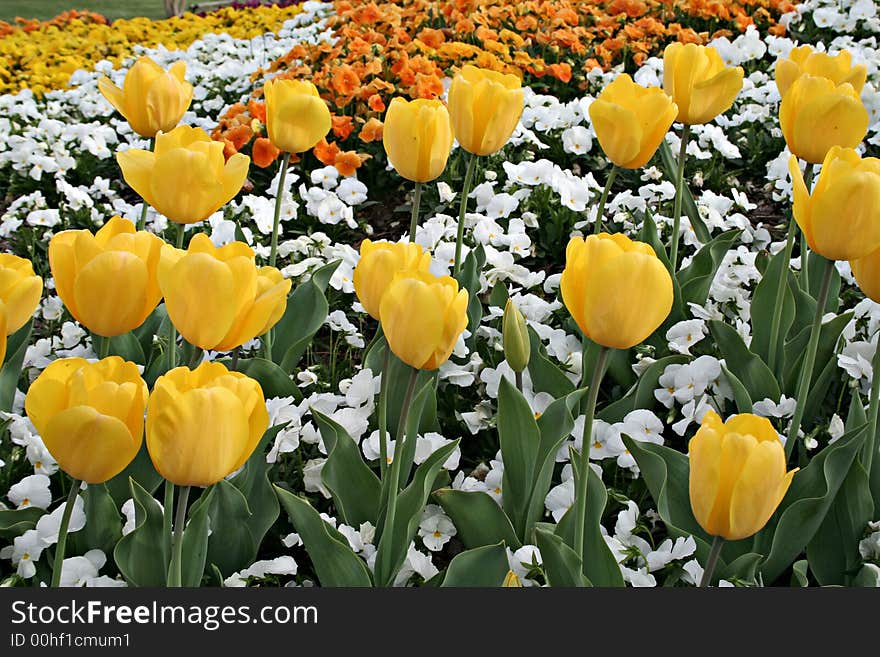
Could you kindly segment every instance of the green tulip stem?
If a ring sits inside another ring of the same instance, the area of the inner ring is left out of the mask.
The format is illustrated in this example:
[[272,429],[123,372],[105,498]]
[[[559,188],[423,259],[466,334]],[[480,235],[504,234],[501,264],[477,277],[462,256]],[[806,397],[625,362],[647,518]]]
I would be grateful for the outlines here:
[[182,587],[182,559],[184,530],[188,498],[190,490],[190,486],[182,486],[180,489],[180,494],[178,498],[172,540],[172,555],[168,578],[168,587]]
[[[771,321],[771,328],[768,357],[768,367],[772,372],[777,373],[776,367],[777,363],[777,350],[782,312],[784,304],[784,294],[795,238],[798,232],[798,226],[792,213],[788,226],[784,260],[783,259],[784,272],[780,275],[777,286]],[[808,191],[811,187],[814,170],[814,164],[807,163],[804,175],[805,181]]]
[[682,207],[684,187],[684,175],[687,145],[690,137],[690,125],[684,124],[682,130],[676,181],[676,191],[674,203],[673,218],[673,228],[671,237],[670,260],[670,273],[674,277],[677,271],[678,259],[678,250]]
[[[407,419],[411,408],[419,371],[412,367],[400,414],[394,452],[389,475],[390,479],[388,483],[388,495],[383,532],[380,541],[380,546],[387,541],[392,540],[395,523],[396,507],[398,494],[401,464]],[[378,584],[390,584],[390,582],[381,582]]]
[[[873,459],[877,451],[877,445],[876,438],[878,419],[878,409],[880,409],[880,348],[878,346],[872,359],[872,380],[869,409],[868,414],[868,433],[864,447],[863,465],[866,472],[870,475],[873,463]],[[880,337],[878,337],[878,345],[880,345]]]
[[701,580],[698,587],[708,587],[711,581],[714,572],[724,543],[724,539],[718,536],[714,536]]
[[163,536],[167,536],[170,540],[173,526],[172,524],[174,508],[174,484],[167,480],[165,480],[163,504],[163,528],[164,532]]
[[590,467],[589,460],[592,435],[592,428],[599,389],[604,373],[607,360],[610,352],[609,348],[602,346],[599,350],[589,386],[580,454],[580,464],[577,470],[576,493],[574,502],[575,528],[574,549],[579,556],[583,556],[586,510],[586,500]]
[[410,228],[409,233],[409,242],[414,242],[418,225],[422,188],[422,182],[415,182],[413,202],[412,204]]
[[522,371],[515,371],[515,385],[518,391],[522,394],[523,392],[523,376]]
[[465,224],[465,220],[469,195],[471,191],[476,164],[478,156],[470,152],[465,175],[461,192],[456,242],[453,271],[453,278],[457,279],[461,268],[461,259]]
[[104,336],[100,336],[99,359],[103,359],[109,357],[111,342],[111,338]]
[[241,346],[237,346],[232,352],[231,363],[229,367],[230,371],[236,371],[237,369],[239,358],[240,358]]
[[[168,333],[169,337],[168,346],[168,369],[169,371],[177,367],[177,331],[173,321],[169,318],[169,326]],[[185,229],[185,225],[179,223],[175,225],[177,230],[176,241],[176,248],[181,249],[183,248]]]
[[[146,199],[142,199],[143,203],[141,213],[138,221],[136,227],[138,231],[144,230],[145,228],[147,213],[149,205]],[[155,143],[155,138],[150,138],[148,150],[153,152]]]
[[66,548],[66,543],[70,519],[80,487],[80,482],[73,478],[65,505],[59,529],[57,545],[55,550],[51,582],[51,588],[59,588],[61,577]]
[[387,394],[388,380],[390,373],[390,347],[386,344],[384,350],[384,355],[378,404],[379,453],[380,469],[382,481],[384,480],[388,466],[387,457],[387,444],[386,440],[387,430]]
[[276,194],[270,252],[269,262],[269,266],[275,267],[277,255],[278,238],[281,208],[283,197],[284,184],[290,160],[290,152],[285,152],[282,157],[278,183]]
[[797,398],[795,410],[785,447],[786,459],[788,460],[798,439],[798,435],[806,408],[818,344],[821,331],[822,318],[824,314],[832,276],[834,269],[834,261],[822,258],[824,267],[820,289],[816,302],[816,308],[810,334],[809,342],[803,359],[797,391]]
[[594,234],[599,234],[602,230],[604,213],[608,196],[609,196],[610,190],[617,175],[618,171],[617,165],[613,165],[610,171],[600,198],[594,227]]
[[192,345],[193,348],[191,357],[188,365],[189,369],[195,369],[201,361],[205,352],[200,348],[194,345]]

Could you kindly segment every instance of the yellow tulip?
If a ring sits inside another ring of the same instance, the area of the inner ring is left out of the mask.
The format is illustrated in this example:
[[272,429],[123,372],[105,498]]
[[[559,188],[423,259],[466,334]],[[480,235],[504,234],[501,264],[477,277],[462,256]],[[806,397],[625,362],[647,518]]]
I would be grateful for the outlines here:
[[583,238],[579,237],[571,238],[566,251],[566,264],[559,284],[564,304],[586,337],[605,347],[627,349],[640,343],[653,333],[668,316],[673,303],[673,283],[668,271],[648,244],[631,240],[626,235],[601,233]]
[[822,163],[831,147],[856,148],[865,137],[869,124],[869,115],[859,96],[849,82],[838,85],[826,78],[803,75],[795,80],[782,98],[779,111],[780,127],[789,149],[792,153],[808,162],[815,164]]
[[814,51],[813,47],[809,45],[803,45],[792,49],[788,57],[777,61],[775,69],[775,77],[780,96],[784,96],[796,79],[805,74],[829,79],[837,86],[848,82],[857,94],[861,94],[867,77],[867,67],[863,65],[853,66],[851,52],[842,49],[837,55],[833,56],[823,52]]
[[726,111],[732,106],[742,87],[743,71],[741,67],[727,67],[714,47],[676,42],[668,45],[664,52],[664,76],[663,87],[678,107],[677,121],[689,125],[704,124]]
[[7,315],[4,302],[0,301],[0,366],[4,362],[7,350],[7,318],[6,320]]
[[182,61],[176,62],[166,71],[149,57],[142,55],[127,73],[122,90],[104,75],[98,82],[98,88],[105,97],[126,119],[134,131],[144,137],[154,137],[159,131],[168,132],[177,126],[192,101],[194,87],[184,79],[186,64]]
[[14,333],[23,327],[32,317],[41,299],[43,287],[42,279],[34,273],[32,264],[29,260],[10,254],[0,254],[0,299],[5,307],[6,326],[3,332],[5,335]]
[[257,267],[253,250],[243,242],[233,242],[217,249],[203,232],[193,237],[187,250],[177,249],[167,244],[162,248],[158,274],[158,280],[169,316],[175,327],[187,341],[203,349],[228,351],[266,332],[278,322],[285,312],[291,281],[284,278],[279,270],[273,267]]
[[326,103],[321,99],[317,89],[311,82],[286,79],[276,80],[267,81],[263,87],[265,100],[268,137],[271,143],[279,150],[294,153],[300,153],[311,149],[327,134],[331,127],[331,115]]
[[629,75],[622,74],[606,87],[589,107],[589,115],[601,146],[607,157],[617,166],[629,169],[642,168],[653,156],[678,114],[678,107],[661,88],[646,88],[632,81]]
[[880,248],[867,255],[849,262],[853,274],[859,287],[866,296],[876,302],[880,302]]
[[67,230],[53,235],[48,248],[49,261],[58,295],[74,318],[98,335],[110,337],[125,333],[139,327],[158,304],[162,296],[157,281],[159,257],[163,242],[159,237],[146,231],[136,231],[131,221],[115,216],[93,235],[87,230]]
[[46,447],[62,469],[75,478],[91,484],[104,482],[120,473],[136,456],[141,446],[144,428],[144,413],[148,397],[148,389],[135,364],[112,355],[94,363],[81,358],[66,358],[52,361],[31,385],[25,399],[25,411],[40,435]]
[[701,426],[689,443],[690,470],[689,485],[691,505],[696,520],[707,533],[729,540],[738,540],[751,536],[761,530],[775,511],[788,489],[797,468],[787,472],[784,447],[768,419],[747,413],[734,416],[723,422],[714,410],[709,410],[703,418]]
[[244,465],[258,444],[268,426],[269,418],[262,389],[257,381],[239,372],[230,371],[221,363],[205,361],[194,370],[184,367],[175,368],[157,379],[149,401],[146,420],[146,442],[153,463],[157,471],[170,482],[183,486],[208,486],[217,482]]
[[456,280],[448,276],[436,277],[428,272],[411,270],[398,273],[380,300],[380,318],[384,334],[393,353],[404,362],[417,369],[424,370],[435,370],[448,360],[459,337],[467,325],[468,291],[460,290]]
[[449,113],[445,105],[438,100],[419,99],[407,101],[399,97],[394,97],[387,111],[383,131],[383,145],[389,161],[402,177],[415,182],[427,182],[435,179],[442,174],[452,147],[453,135]]
[[226,161],[223,154],[223,144],[213,140],[201,129],[187,126],[179,126],[170,132],[157,134],[154,152],[136,149],[117,152],[117,160],[127,183],[151,206],[172,221],[183,224],[193,223],[204,220],[238,194],[247,176],[250,160],[248,156],[236,153]]
[[790,158],[789,167],[793,185],[793,213],[812,250],[831,260],[854,260],[864,257],[880,247],[880,158],[861,158],[855,150],[834,146],[829,150],[811,196],[806,186],[795,155]]
[[359,261],[354,270],[353,279],[354,288],[360,302],[369,315],[378,320],[381,299],[394,277],[399,271],[410,270],[428,271],[431,263],[431,256],[418,244],[410,242],[374,242],[366,238],[361,244]]
[[479,156],[490,155],[500,150],[506,144],[517,125],[524,107],[524,97],[520,79],[515,75],[502,73],[466,64],[454,77],[448,93],[448,108],[455,137],[464,150]]

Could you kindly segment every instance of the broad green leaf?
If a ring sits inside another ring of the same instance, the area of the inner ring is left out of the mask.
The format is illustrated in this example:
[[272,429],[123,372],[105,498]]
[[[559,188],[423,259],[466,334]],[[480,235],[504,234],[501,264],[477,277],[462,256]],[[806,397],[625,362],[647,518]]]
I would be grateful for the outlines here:
[[480,284],[480,273],[486,261],[485,252],[481,244],[470,250],[463,263],[459,276],[460,287],[467,290],[469,295],[467,312],[468,320],[467,328],[471,334],[470,342],[475,339],[476,331],[480,324],[483,313],[482,304],[479,298]]
[[730,580],[734,577],[751,582],[755,580],[757,571],[761,561],[764,555],[751,552],[747,552],[734,559],[729,564],[720,564],[713,577],[713,581],[724,579]]
[[44,510],[34,507],[27,507],[19,510],[0,510],[0,538],[5,540],[11,542],[26,531],[35,528],[36,523],[45,512]]
[[809,465],[798,472],[777,511],[764,529],[755,536],[753,551],[769,556],[760,568],[765,584],[771,584],[803,551],[821,525],[838,492],[865,437],[865,425],[856,429],[849,431],[837,441],[829,445],[811,459]]
[[122,520],[117,506],[104,483],[90,485],[80,493],[84,504],[84,511],[88,520],[81,530],[70,535],[69,540],[72,547],[68,554],[84,554],[89,550],[95,548],[101,549],[105,554],[110,554],[121,536]]
[[[785,262],[785,249],[773,256],[756,287],[752,299],[751,307],[752,327],[752,340],[750,349],[765,361],[769,363],[772,317],[777,307],[776,300],[779,281],[784,277],[782,300],[780,311],[779,331],[776,342],[777,366],[781,364],[784,354],[784,343],[795,318],[795,298],[789,286],[789,278],[790,272],[789,263]],[[781,372],[782,368],[778,366],[776,372]]]
[[[813,299],[817,299],[821,287],[822,271],[826,262],[826,258],[811,250],[808,255],[809,261],[809,294]],[[831,267],[831,277],[825,310],[826,313],[836,313],[840,305],[840,297],[841,277],[836,267]]]
[[457,530],[457,536],[462,542],[469,549],[496,544],[500,539],[513,549],[518,549],[521,545],[510,521],[501,508],[487,493],[480,491],[466,491],[444,488],[433,493],[435,499],[451,519]]
[[278,499],[268,478],[269,467],[266,461],[266,448],[273,441],[283,426],[279,425],[268,429],[242,470],[230,480],[233,485],[241,491],[248,503],[251,514],[245,521],[258,549],[266,534],[279,516],[280,510]]
[[[131,331],[126,333],[110,338],[109,355],[116,355],[128,361],[143,365],[147,365],[147,360],[143,349],[142,344],[135,333]],[[96,351],[100,349],[101,342],[103,338],[91,332],[92,342]]]
[[[198,501],[203,502],[190,508],[189,519],[184,530],[182,539],[183,543],[181,559],[181,586],[186,587],[198,587],[201,583],[204,573],[208,549],[209,530],[211,529],[211,522],[208,512],[211,506],[211,499],[218,489],[215,485],[204,490]],[[236,490],[233,486],[229,485],[231,489]]]
[[808,587],[809,585],[809,579],[808,575],[809,565],[807,559],[803,559],[795,562],[792,566],[792,577],[791,586]]
[[[236,365],[235,370],[244,374],[255,380],[259,383],[265,398],[270,399],[276,397],[292,397],[297,400],[302,398],[301,392],[289,375],[276,364],[264,358],[239,359]],[[229,368],[231,367],[232,359],[226,358],[219,361]]]
[[738,413],[752,413],[752,401],[748,392],[742,382],[724,365],[722,365],[722,371],[732,389]]
[[488,545],[467,550],[456,555],[450,563],[441,587],[500,587],[504,580],[509,570],[506,550],[503,542],[492,545]]
[[852,586],[859,587],[876,588],[880,587],[880,568],[873,564],[864,564],[853,579]]
[[[665,334],[669,327],[686,318],[685,310],[682,293],[677,277],[672,277],[673,289],[673,305],[669,315],[663,323],[646,341],[659,349],[666,350]],[[647,209],[644,214],[640,240],[650,245],[659,259],[668,271],[671,267],[665,246],[660,237],[651,211]]]
[[191,518],[201,518],[203,514],[201,507],[207,504],[204,514],[210,521],[211,534],[207,542],[207,550],[206,563],[215,566],[225,577],[250,565],[255,559],[258,547],[248,525],[248,520],[251,514],[248,501],[243,493],[230,482],[226,480],[221,480],[212,486],[190,509]]
[[528,330],[530,339],[530,359],[528,365],[528,370],[530,374],[535,392],[546,392],[555,398],[563,397],[575,390],[575,386],[565,373],[548,358],[546,350],[540,339],[530,326]]
[[[851,311],[838,316],[822,325],[816,355],[813,373],[811,381],[815,383],[830,359],[835,359],[836,347],[841,334],[854,315]],[[811,326],[806,326],[785,344],[785,363],[783,387],[787,394],[794,395],[798,385],[803,358],[808,346]]]
[[372,583],[369,572],[365,564],[352,550],[346,538],[330,525],[324,521],[308,501],[278,486],[274,486],[278,499],[290,518],[294,528],[300,535],[320,583],[323,587],[371,587]]
[[0,411],[7,412],[11,411],[19,381],[24,358],[30,341],[33,319],[11,335],[7,337],[6,352],[6,357],[0,370]]
[[135,510],[135,529],[118,541],[114,550],[114,559],[118,568],[130,586],[150,586],[157,587],[166,585],[167,570],[170,553],[170,541],[164,530],[163,523],[163,510],[157,501],[133,479],[130,479],[130,488]]
[[780,399],[780,390],[773,374],[762,359],[748,349],[739,333],[731,326],[718,320],[709,320],[708,324],[712,335],[731,372],[742,382],[752,400],[761,400],[768,398],[776,401]]
[[148,494],[153,494],[163,481],[162,477],[155,469],[144,440],[138,453],[129,465],[118,475],[106,482],[107,489],[113,498],[117,509],[121,507],[131,496],[130,480],[134,479]]
[[721,233],[707,243],[696,253],[688,266],[676,273],[676,277],[680,285],[683,304],[694,303],[701,306],[705,304],[709,294],[711,284],[725,255],[740,236],[741,230],[735,229]]
[[[698,208],[690,191],[685,178],[685,183],[682,188],[683,194],[682,209],[689,219],[694,232],[701,243],[707,243],[711,237],[708,229],[699,212]],[[677,180],[678,165],[677,158],[673,153],[667,141],[663,139],[658,150],[661,157],[661,166],[668,180],[675,184]]]
[[583,573],[581,560],[577,553],[558,536],[547,530],[538,527],[535,531],[536,544],[541,553],[544,573],[549,586],[556,587],[589,587],[593,585]]
[[502,488],[504,492],[503,499],[504,511],[511,520],[518,536],[524,536],[528,510],[533,486],[536,476],[535,470],[541,434],[533,413],[526,399],[506,377],[501,378],[498,393],[497,428],[504,465]]
[[141,351],[148,361],[152,355],[154,344],[153,342],[156,335],[162,335],[161,331],[163,322],[168,322],[168,315],[164,304],[159,304],[156,308],[139,327],[135,328],[132,332],[140,344]]
[[639,378],[637,382],[622,398],[615,401],[605,407],[597,413],[597,417],[609,423],[621,422],[626,414],[637,409],[652,408],[655,404],[654,390],[659,387],[659,379],[668,365],[683,364],[689,361],[689,357],[682,355],[671,355],[657,360],[649,365]]
[[362,459],[357,444],[342,426],[315,409],[310,410],[315,419],[324,442],[328,456],[321,473],[321,479],[331,492],[336,507],[345,523],[356,528],[365,522],[375,523],[378,516],[381,485],[378,478]]

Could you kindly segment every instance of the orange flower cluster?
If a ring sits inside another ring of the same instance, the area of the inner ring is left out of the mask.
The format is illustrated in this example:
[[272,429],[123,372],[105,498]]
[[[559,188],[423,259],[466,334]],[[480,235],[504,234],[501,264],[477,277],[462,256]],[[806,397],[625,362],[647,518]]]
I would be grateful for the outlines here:
[[[404,0],[370,3],[337,0],[329,26],[334,30],[335,42],[298,46],[253,77],[257,80],[268,74],[313,81],[336,114],[333,120],[333,141],[320,143],[312,152],[324,165],[336,165],[342,174],[366,157],[338,146],[356,133],[361,145],[381,140],[382,116],[390,97],[435,98],[443,94],[443,79],[465,63],[517,75],[533,86],[564,97],[587,88],[587,73],[595,67],[609,67],[622,61],[631,69],[672,41],[703,43],[720,36],[731,36],[753,24],[764,32],[783,34],[785,28],[774,19],[794,6],[789,0],[554,0],[511,1],[507,0]],[[213,137],[226,143],[226,152],[231,155],[255,139],[252,157],[258,166],[268,166],[277,156],[267,144],[261,113],[261,89],[256,89],[248,106],[237,105],[222,117]]]
[[50,27],[64,28],[73,21],[79,21],[85,24],[105,25],[109,22],[103,15],[89,11],[69,10],[61,13],[46,22],[35,19],[16,18],[14,25],[4,21],[0,21],[0,38],[10,35],[20,30],[27,33]]

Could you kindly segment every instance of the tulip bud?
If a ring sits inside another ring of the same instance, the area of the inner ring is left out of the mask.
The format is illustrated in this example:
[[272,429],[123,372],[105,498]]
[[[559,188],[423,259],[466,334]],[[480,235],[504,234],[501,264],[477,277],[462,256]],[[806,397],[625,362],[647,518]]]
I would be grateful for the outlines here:
[[311,82],[277,78],[266,82],[263,88],[266,104],[267,130],[270,142],[279,150],[294,153],[302,153],[312,148],[327,134],[331,127],[331,115],[326,103],[321,98],[316,87]]
[[50,266],[58,295],[74,318],[98,335],[109,337],[123,334],[140,326],[156,307],[162,297],[157,280],[158,257],[164,241],[148,231],[136,231],[133,223],[117,216],[112,218],[93,236],[88,230],[69,230],[58,233],[50,240],[48,252]]
[[520,579],[514,571],[509,570],[502,584],[502,588],[517,587],[523,587],[522,583]]
[[742,67],[726,67],[718,52],[712,47],[676,42],[668,45],[664,52],[664,70],[663,87],[678,107],[677,121],[689,125],[704,124],[731,108],[742,87],[743,71]]
[[775,77],[780,96],[784,96],[796,79],[805,74],[829,79],[837,86],[848,82],[857,94],[861,94],[867,77],[867,67],[863,65],[853,66],[851,52],[842,49],[837,55],[833,56],[823,52],[816,52],[811,45],[804,45],[791,49],[788,58],[778,60],[775,67]]
[[14,333],[23,327],[32,317],[41,299],[43,287],[43,280],[34,273],[32,264],[29,260],[10,254],[0,254],[0,300],[5,307],[5,313],[6,325],[3,331],[4,336]]
[[233,154],[228,161],[224,159],[222,143],[212,140],[202,129],[180,126],[170,132],[157,134],[154,152],[135,149],[117,152],[117,160],[127,183],[152,207],[172,221],[183,224],[193,223],[204,220],[238,194],[247,177],[250,158],[239,153]]
[[626,74],[622,74],[603,90],[589,108],[589,115],[601,146],[606,155],[615,165],[630,169],[642,168],[653,156],[677,116],[678,107],[661,88],[646,88],[637,84]]
[[366,311],[375,319],[379,320],[379,310],[381,299],[396,274],[404,270],[417,270],[427,272],[431,263],[431,256],[418,244],[410,242],[373,242],[366,239],[361,243],[359,260],[354,270],[353,283],[358,299]]
[[690,470],[689,485],[691,506],[696,520],[707,533],[729,540],[737,540],[749,537],[761,530],[770,518],[787,492],[797,468],[787,472],[784,447],[768,419],[747,413],[733,416],[724,423],[714,410],[709,410],[704,416],[700,428],[689,443]]
[[440,176],[445,168],[453,141],[452,126],[447,108],[438,100],[417,99],[409,102],[402,98],[395,96],[387,110],[383,130],[383,143],[388,160],[401,176],[414,182],[428,182]]
[[861,158],[855,150],[834,146],[829,150],[811,196],[806,186],[795,155],[790,158],[789,167],[793,185],[793,213],[812,250],[831,260],[854,260],[864,257],[880,247],[880,158]]
[[865,137],[870,122],[868,113],[858,94],[849,83],[838,85],[826,78],[803,75],[795,80],[782,98],[779,111],[780,127],[789,149],[792,153],[808,162],[816,164],[821,163],[832,147],[856,148]]
[[508,299],[502,319],[502,337],[504,354],[508,364],[514,372],[521,372],[526,369],[530,358],[530,341],[527,327],[524,317],[513,302]]
[[141,56],[128,72],[125,78],[124,86],[121,90],[104,75],[98,82],[98,88],[105,97],[126,119],[134,131],[144,137],[154,137],[159,131],[168,132],[177,126],[190,104],[193,96],[193,86],[184,79],[186,64],[182,61],[175,62],[166,72],[157,63],[147,56]]
[[208,486],[217,482],[244,465],[255,449],[268,426],[269,418],[262,390],[258,382],[241,373],[227,370],[221,363],[205,361],[194,370],[179,366],[158,378],[149,400],[146,422],[146,441],[150,456],[157,471],[167,480],[181,486]]
[[144,412],[148,397],[147,386],[140,376],[137,365],[112,355],[94,363],[81,358],[67,358],[56,360],[49,364],[31,385],[25,399],[25,410],[48,450],[63,470],[73,477],[91,484],[101,483],[117,475],[134,459],[141,447],[144,427]]
[[422,370],[434,370],[447,361],[467,323],[468,292],[459,288],[456,280],[448,276],[436,277],[428,272],[408,270],[397,274],[380,300],[380,319],[384,333],[392,352],[400,359],[414,368]]
[[291,281],[284,278],[279,270],[273,267],[256,267],[253,250],[243,242],[233,242],[219,248],[215,247],[207,235],[200,233],[193,237],[186,251],[167,245],[163,246],[159,263],[158,280],[169,317],[176,328],[187,341],[203,349],[226,351],[233,349],[266,332],[278,322],[285,312]]
[[668,271],[648,244],[631,240],[626,235],[601,233],[586,238],[576,237],[569,242],[566,253],[566,264],[560,282],[560,289],[564,303],[585,336],[602,346],[612,348],[627,349],[640,343],[653,333],[668,316],[673,304],[673,283]]
[[448,93],[448,106],[455,137],[464,150],[477,155],[490,155],[500,150],[507,142],[518,123],[524,107],[523,92],[520,79],[516,75],[502,73],[466,64],[454,77]]

